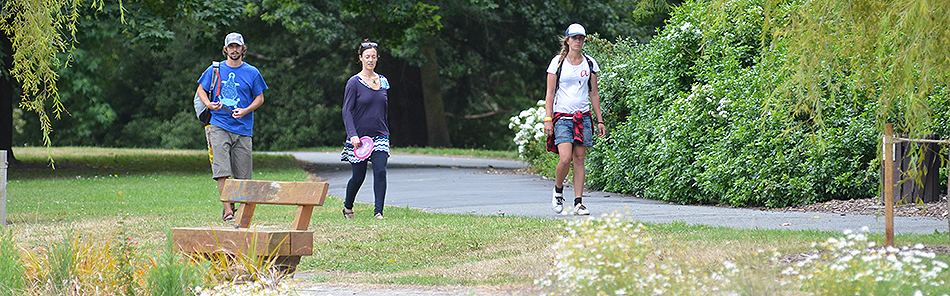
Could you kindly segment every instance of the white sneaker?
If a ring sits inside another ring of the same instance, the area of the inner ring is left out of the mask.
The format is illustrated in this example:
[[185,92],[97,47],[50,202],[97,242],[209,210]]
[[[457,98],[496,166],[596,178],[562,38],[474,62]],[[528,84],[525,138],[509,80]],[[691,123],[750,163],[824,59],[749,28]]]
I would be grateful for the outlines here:
[[552,189],[553,193],[552,202],[552,208],[555,212],[560,214],[564,209],[563,204],[564,199],[563,198],[563,193],[557,193],[556,190]]
[[574,208],[574,214],[577,215],[589,215],[590,213],[587,209],[583,204],[577,204]]

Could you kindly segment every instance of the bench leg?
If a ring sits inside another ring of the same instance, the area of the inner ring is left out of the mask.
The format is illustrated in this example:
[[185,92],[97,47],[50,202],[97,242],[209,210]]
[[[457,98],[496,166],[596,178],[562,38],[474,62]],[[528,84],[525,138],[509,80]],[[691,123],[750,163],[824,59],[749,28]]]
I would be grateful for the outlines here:
[[253,217],[255,208],[256,208],[256,204],[250,203],[242,204],[235,215],[235,225],[238,228],[248,228]]
[[301,256],[278,256],[277,260],[276,260],[274,265],[277,270],[284,274],[289,275],[295,273],[296,267],[299,263],[301,259]]
[[296,230],[300,230],[307,231],[311,218],[314,207],[312,206],[304,206],[302,205],[298,207],[292,226],[292,229]]

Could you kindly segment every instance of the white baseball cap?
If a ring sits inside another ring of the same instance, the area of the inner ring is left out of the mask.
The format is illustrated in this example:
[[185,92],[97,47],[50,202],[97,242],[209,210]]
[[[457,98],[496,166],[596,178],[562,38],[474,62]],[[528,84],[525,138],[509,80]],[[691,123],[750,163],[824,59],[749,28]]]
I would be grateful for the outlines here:
[[242,35],[236,32],[232,32],[227,35],[225,39],[225,47],[229,46],[228,45],[236,43],[237,44],[243,46],[245,45],[244,40]]
[[568,37],[579,35],[581,35],[586,36],[586,32],[584,27],[578,23],[574,23],[569,26],[566,31],[565,35]]

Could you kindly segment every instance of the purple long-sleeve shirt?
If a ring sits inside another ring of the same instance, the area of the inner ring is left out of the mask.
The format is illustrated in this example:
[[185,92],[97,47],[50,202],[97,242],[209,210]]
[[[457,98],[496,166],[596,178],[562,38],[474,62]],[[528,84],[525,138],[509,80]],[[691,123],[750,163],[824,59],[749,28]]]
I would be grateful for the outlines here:
[[383,75],[379,75],[381,86],[378,91],[371,88],[356,75],[353,75],[347,82],[345,89],[343,106],[342,107],[342,115],[348,139],[354,136],[360,137],[365,136],[389,136],[388,119],[388,96],[389,82]]

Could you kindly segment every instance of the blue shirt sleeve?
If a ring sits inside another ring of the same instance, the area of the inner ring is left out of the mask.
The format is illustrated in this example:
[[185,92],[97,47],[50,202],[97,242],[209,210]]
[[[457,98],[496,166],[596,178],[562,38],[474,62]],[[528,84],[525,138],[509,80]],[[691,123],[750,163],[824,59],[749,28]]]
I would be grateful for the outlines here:
[[253,79],[251,91],[252,95],[251,100],[262,94],[268,87],[265,82],[259,70],[258,71],[255,66],[256,77]]
[[203,87],[205,91],[207,91],[211,90],[211,80],[213,74],[212,67],[213,66],[208,66],[205,70],[200,77],[197,82]]

